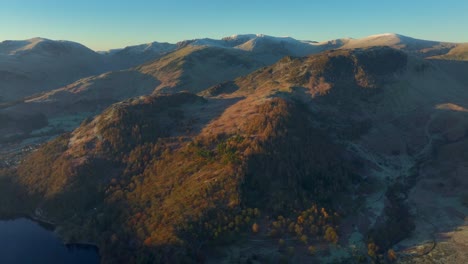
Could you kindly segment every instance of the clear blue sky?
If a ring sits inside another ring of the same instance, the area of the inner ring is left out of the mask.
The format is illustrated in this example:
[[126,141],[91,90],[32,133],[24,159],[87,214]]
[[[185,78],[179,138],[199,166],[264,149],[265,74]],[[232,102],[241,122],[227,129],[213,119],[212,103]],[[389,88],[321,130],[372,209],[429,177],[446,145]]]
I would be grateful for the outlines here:
[[306,0],[261,1],[257,0],[192,0],[135,0],[131,1],[81,0],[0,0],[0,40],[13,39],[26,39],[39,36],[47,38],[77,41],[95,50],[103,50],[156,41],[176,42],[181,40],[205,37],[217,38],[242,33],[260,33],[278,36],[289,36],[299,39],[315,40],[319,41],[344,37],[352,37],[357,38],[380,33],[393,32],[418,38],[458,42],[468,42],[468,0],[426,0],[422,1],[404,0],[383,1],[375,0],[322,0],[318,1]]

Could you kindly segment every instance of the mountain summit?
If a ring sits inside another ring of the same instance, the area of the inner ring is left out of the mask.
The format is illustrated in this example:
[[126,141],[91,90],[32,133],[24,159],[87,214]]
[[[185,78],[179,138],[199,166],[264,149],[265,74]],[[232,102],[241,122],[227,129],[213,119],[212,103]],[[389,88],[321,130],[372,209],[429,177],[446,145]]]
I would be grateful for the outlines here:
[[52,55],[57,55],[61,54],[65,52],[86,53],[94,53],[93,51],[86,47],[78,43],[69,41],[54,41],[49,39],[38,37],[22,41],[15,41],[7,40],[0,43],[0,55],[24,55],[27,53],[48,53]]

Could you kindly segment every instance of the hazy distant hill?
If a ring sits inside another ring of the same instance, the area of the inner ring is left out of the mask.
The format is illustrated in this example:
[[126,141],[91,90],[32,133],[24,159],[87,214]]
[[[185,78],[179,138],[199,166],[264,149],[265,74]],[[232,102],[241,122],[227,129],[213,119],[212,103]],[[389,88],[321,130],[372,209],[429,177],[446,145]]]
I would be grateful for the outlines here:
[[154,42],[153,42],[150,43],[126,47],[122,49],[116,50],[110,50],[112,51],[101,53],[107,56],[112,66],[118,69],[124,69],[133,67],[144,63],[158,58],[177,49],[179,45],[175,44]]
[[156,42],[129,47],[116,51],[97,53],[78,43],[67,41],[58,41],[41,38],[36,38],[22,41],[4,41],[0,43],[0,80],[2,84],[0,88],[0,101],[7,101],[16,100],[42,92],[59,88],[83,78],[113,70],[120,70],[133,67],[157,58],[172,51],[177,48],[177,44],[160,43]]
[[0,43],[0,82],[2,83],[0,89],[0,95],[4,101],[18,99],[39,92],[56,88],[86,76],[93,75],[102,71],[105,66],[105,64],[100,55],[78,43],[66,41],[56,41],[40,38],[35,38],[23,41],[4,41]]
[[180,48],[189,47],[195,48],[200,46],[218,48],[219,52],[231,53],[235,50],[249,52],[250,60],[260,61],[264,64],[270,64],[285,56],[303,56],[320,52],[325,50],[341,48],[341,49],[380,46],[389,46],[426,57],[442,58],[464,60],[466,56],[466,45],[434,41],[419,40],[396,34],[381,34],[359,39],[340,39],[322,42],[302,41],[287,37],[276,37],[259,34],[247,34],[243,35],[235,35],[218,40],[214,39],[199,39],[183,41],[176,44],[154,42],[97,53],[80,44],[68,41],[55,41],[41,38],[37,38],[21,41],[5,41],[0,44],[0,80],[2,84],[0,95],[3,101],[14,100],[40,92],[53,90],[82,78],[112,70],[120,70],[134,67],[168,55],[173,52],[177,52]]

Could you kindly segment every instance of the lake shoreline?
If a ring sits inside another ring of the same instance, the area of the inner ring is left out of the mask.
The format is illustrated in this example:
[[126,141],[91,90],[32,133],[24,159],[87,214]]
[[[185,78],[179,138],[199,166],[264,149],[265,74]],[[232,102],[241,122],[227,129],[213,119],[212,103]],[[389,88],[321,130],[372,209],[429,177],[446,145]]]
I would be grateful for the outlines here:
[[[30,215],[22,215],[10,216],[6,217],[3,215],[0,219],[0,263],[16,263],[23,264],[34,263],[43,264],[66,263],[74,264],[89,263],[97,264],[101,262],[102,258],[99,251],[99,247],[91,243],[84,243],[78,242],[68,243],[64,242],[64,237],[59,234],[55,225],[50,224],[50,222],[39,221]],[[22,254],[26,251],[32,254]]]
[[70,247],[74,248],[89,249],[94,249],[98,254],[101,258],[99,247],[97,243],[87,242],[66,242],[66,238],[61,235],[56,231],[58,228],[58,224],[46,219],[43,217],[38,217],[37,215],[25,214],[18,214],[16,215],[10,215],[6,216],[4,215],[0,215],[0,221],[14,221],[20,219],[26,219],[38,224],[43,228],[54,233],[64,246],[68,248]]

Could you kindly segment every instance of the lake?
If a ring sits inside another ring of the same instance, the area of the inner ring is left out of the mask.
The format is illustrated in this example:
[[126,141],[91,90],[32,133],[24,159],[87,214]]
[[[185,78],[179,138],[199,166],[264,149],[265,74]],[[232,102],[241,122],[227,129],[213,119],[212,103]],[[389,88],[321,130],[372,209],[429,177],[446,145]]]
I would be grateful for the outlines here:
[[84,263],[95,264],[99,263],[99,255],[96,247],[76,246],[65,246],[53,231],[47,229],[36,222],[25,218],[21,218],[13,220],[0,220],[0,263],[5,264],[61,264],[65,263],[70,264],[80,264]]

